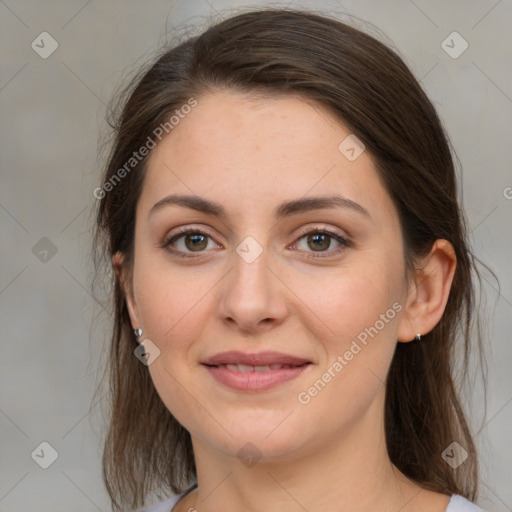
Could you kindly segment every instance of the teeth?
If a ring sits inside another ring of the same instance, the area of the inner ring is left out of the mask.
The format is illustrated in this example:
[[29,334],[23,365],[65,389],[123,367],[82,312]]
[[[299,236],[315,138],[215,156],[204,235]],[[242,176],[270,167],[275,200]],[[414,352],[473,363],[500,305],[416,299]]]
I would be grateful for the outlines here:
[[254,367],[250,365],[238,364],[238,371],[239,371],[243,373],[250,372],[254,370]]
[[269,371],[271,369],[270,366],[266,365],[267,366],[254,366],[254,371],[259,372],[265,371]]
[[270,369],[274,370],[283,368],[287,366],[289,366],[290,365],[273,364],[271,364],[270,367]]
[[232,371],[236,371],[244,373],[255,371],[258,372],[263,372],[272,370],[287,369],[292,368],[292,366],[286,364],[284,365],[280,364],[262,365],[252,366],[254,365],[236,364],[221,364],[217,366],[220,368],[226,368]]

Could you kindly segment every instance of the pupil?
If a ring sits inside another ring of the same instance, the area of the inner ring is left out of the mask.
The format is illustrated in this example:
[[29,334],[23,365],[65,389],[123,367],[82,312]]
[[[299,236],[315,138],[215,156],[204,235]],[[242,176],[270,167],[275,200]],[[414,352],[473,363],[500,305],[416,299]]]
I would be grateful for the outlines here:
[[[314,247],[323,249],[327,249],[329,247],[330,243],[329,239],[328,239],[327,235],[323,234],[319,233],[321,234],[316,234],[311,236],[310,238],[313,238],[314,242]],[[323,240],[324,244],[322,246],[317,243],[318,241],[322,242]],[[324,242],[327,241],[327,243]]]
[[[204,247],[204,242],[206,239],[206,237],[202,235],[198,234],[193,234],[195,235],[189,235],[186,237],[186,241],[188,242],[192,241],[190,245],[189,244],[189,243],[186,244],[189,249],[203,249]],[[200,246],[202,240],[203,244],[201,245]]]

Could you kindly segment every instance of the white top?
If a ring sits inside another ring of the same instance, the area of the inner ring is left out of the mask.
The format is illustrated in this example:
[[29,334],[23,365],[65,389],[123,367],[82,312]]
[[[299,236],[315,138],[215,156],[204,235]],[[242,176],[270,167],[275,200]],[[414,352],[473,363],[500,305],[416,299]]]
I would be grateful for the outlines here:
[[[446,512],[484,512],[483,510],[465,498],[459,495],[452,495],[449,503],[445,511]],[[188,491],[185,491],[180,494],[160,502],[144,510],[143,512],[171,512],[173,508],[177,503]]]

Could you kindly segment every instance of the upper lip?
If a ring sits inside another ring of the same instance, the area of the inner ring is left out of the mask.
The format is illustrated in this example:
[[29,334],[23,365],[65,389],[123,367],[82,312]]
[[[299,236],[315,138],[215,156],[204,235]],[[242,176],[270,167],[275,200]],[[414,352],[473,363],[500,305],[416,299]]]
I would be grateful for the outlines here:
[[300,357],[277,352],[246,353],[237,351],[229,351],[225,352],[219,353],[202,361],[202,364],[214,366],[225,364],[237,364],[257,366],[265,366],[273,364],[277,364],[297,366],[312,362],[308,360]]

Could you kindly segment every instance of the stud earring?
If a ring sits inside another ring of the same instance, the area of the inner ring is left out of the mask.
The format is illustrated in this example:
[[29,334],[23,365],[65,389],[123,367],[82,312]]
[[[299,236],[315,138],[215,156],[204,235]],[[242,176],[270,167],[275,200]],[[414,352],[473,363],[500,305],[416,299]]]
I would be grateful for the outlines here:
[[418,333],[418,334],[415,335],[415,341],[421,341],[422,337],[422,335]]
[[140,328],[134,330],[134,333],[137,339],[139,339],[142,335],[143,331],[141,327],[138,327]]

